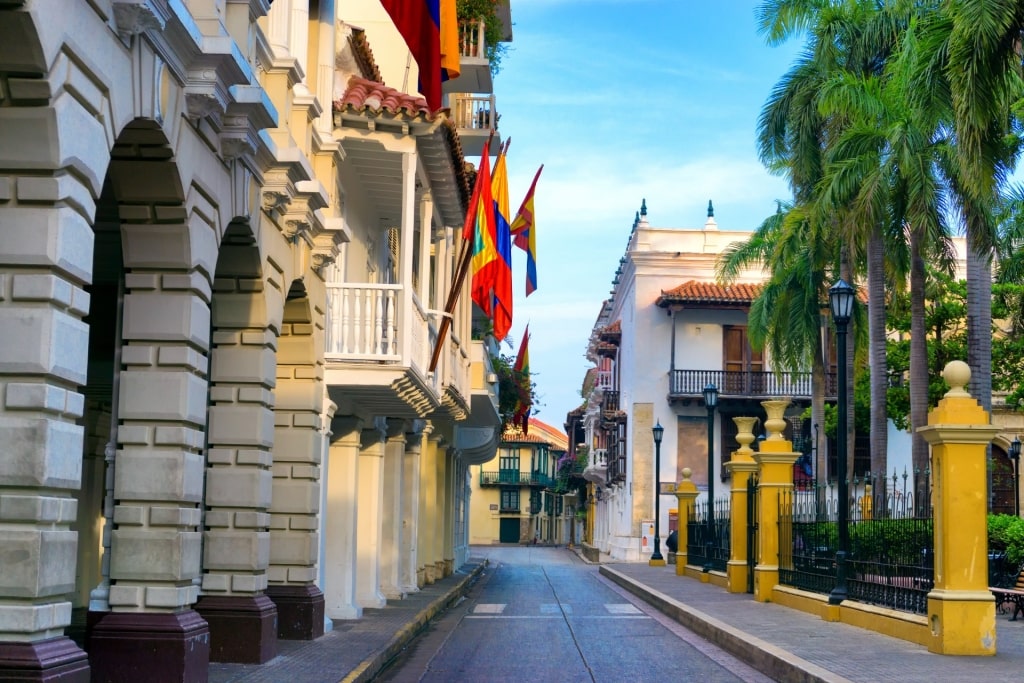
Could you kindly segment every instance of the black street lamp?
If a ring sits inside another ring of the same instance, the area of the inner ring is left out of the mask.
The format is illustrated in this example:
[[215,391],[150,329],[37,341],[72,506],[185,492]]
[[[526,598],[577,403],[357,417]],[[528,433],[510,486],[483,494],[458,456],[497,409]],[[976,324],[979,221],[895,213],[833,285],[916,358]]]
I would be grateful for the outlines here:
[[1009,456],[1013,464],[1013,479],[1014,485],[1013,489],[1014,503],[1014,515],[1020,517],[1019,467],[1019,463],[1021,452],[1021,442],[1018,436],[1014,440],[1010,445],[1009,450]]
[[660,426],[660,419],[652,429],[653,436],[655,447],[655,477],[656,481],[655,502],[655,522],[654,549],[649,564],[660,566],[665,564],[664,559],[660,551],[660,457],[660,447],[664,432],[664,427]]
[[707,470],[708,474],[708,502],[705,559],[704,571],[710,571],[713,567],[713,559],[715,544],[714,506],[714,483],[715,479],[714,464],[714,414],[718,398],[718,390],[715,384],[709,382],[702,391],[708,415],[708,424],[707,428],[708,438]]
[[847,326],[851,318],[855,289],[841,279],[829,289],[830,306],[837,334],[838,395],[837,399],[838,417],[837,442],[838,480],[838,550],[836,554],[837,582],[829,597],[830,604],[839,604],[848,597],[847,582],[847,564],[849,543],[848,524],[849,504],[847,486],[847,394],[846,342]]

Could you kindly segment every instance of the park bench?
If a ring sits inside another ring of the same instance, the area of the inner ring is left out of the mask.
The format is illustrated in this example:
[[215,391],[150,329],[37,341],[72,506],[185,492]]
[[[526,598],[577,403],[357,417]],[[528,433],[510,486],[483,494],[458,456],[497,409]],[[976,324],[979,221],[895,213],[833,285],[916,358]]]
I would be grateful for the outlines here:
[[990,591],[994,594],[997,610],[1001,613],[1005,613],[1010,605],[1014,606],[1010,621],[1015,621],[1018,613],[1024,614],[1024,567],[1023,565],[1017,574],[1015,583],[1011,586],[1005,587],[990,587]]

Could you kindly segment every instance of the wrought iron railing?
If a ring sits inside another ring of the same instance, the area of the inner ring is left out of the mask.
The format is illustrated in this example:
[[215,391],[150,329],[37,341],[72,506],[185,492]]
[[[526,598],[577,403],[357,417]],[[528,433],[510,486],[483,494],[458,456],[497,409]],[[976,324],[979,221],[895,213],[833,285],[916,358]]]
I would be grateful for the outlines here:
[[[934,543],[929,474],[926,470],[908,482],[907,476],[881,480],[869,476],[851,482],[848,501],[850,546],[847,564],[847,591],[849,599],[918,614],[927,614],[927,595],[934,584]],[[829,593],[836,586],[837,512],[840,503],[832,486],[784,492],[780,496],[779,523],[780,545],[780,582],[814,592]]]
[[[720,395],[763,397],[782,396],[798,398],[810,398],[812,393],[812,381],[810,372],[785,372],[781,373],[769,372],[710,370],[671,370],[670,375],[669,397],[700,397],[705,386],[711,382],[718,387]],[[826,375],[825,395],[832,398],[836,395],[835,375]]]
[[508,485],[525,486],[530,485],[530,475],[516,470],[502,470],[498,471],[480,471],[480,486],[486,486]]
[[731,511],[728,498],[716,498],[713,508],[713,516],[709,527],[708,520],[708,501],[704,500],[697,502],[690,510],[687,522],[687,564],[724,572],[731,553],[730,520]]

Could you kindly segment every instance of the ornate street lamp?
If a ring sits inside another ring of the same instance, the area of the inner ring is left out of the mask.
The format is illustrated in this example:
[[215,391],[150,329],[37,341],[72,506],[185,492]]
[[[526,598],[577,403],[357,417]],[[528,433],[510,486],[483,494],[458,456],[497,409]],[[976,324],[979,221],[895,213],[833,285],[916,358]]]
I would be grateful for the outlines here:
[[714,471],[714,414],[718,399],[718,390],[715,384],[709,382],[702,391],[708,415],[708,424],[707,428],[708,438],[707,470],[708,474],[708,500],[707,523],[704,571],[710,571],[713,567],[713,557],[715,545],[714,504],[714,483],[716,475]]
[[839,604],[847,598],[847,564],[849,543],[848,524],[849,504],[847,486],[847,393],[846,342],[847,326],[851,318],[855,289],[841,279],[829,289],[830,306],[837,333],[838,396],[837,404],[838,420],[837,438],[838,484],[838,550],[836,554],[837,582],[829,597],[830,604]]
[[1020,517],[1019,466],[1019,461],[1021,453],[1021,442],[1018,436],[1014,440],[1010,445],[1009,450],[1009,456],[1013,464],[1013,477],[1014,515]]
[[664,427],[660,426],[660,419],[652,429],[652,433],[655,446],[655,482],[656,486],[655,495],[655,528],[653,552],[648,565],[655,566],[664,566],[665,562],[660,550],[660,455],[660,447],[664,432]]

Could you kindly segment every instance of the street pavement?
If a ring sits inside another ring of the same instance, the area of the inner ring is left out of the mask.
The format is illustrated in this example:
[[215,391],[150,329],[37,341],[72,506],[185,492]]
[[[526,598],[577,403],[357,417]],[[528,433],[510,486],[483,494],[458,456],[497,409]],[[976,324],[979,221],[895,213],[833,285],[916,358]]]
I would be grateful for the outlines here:
[[[602,563],[599,573],[757,670],[778,681],[841,683],[847,681],[868,683],[969,681],[973,679],[1020,680],[1024,672],[1024,620],[1011,622],[1007,615],[997,615],[997,654],[992,657],[962,657],[935,655],[918,645],[845,624],[826,622],[818,617],[771,603],[757,603],[748,594],[731,594],[714,585],[675,575],[674,567],[651,567],[644,563]],[[279,641],[278,656],[262,665],[210,664],[209,683],[328,683],[369,681],[440,612],[458,601],[486,565],[488,549],[474,547],[471,560],[454,574],[384,608],[365,610],[362,620],[334,621],[334,630],[315,641]]]

